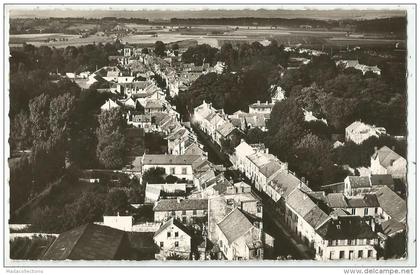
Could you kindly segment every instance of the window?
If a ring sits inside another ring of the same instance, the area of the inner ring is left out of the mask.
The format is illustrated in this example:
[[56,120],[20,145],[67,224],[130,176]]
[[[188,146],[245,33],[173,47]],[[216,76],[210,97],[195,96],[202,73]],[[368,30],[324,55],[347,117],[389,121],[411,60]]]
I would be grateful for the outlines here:
[[379,208],[375,207],[375,214],[378,214],[378,209]]
[[356,245],[356,240],[354,239],[351,240],[351,245]]
[[182,210],[182,215],[186,215],[186,210]]
[[182,168],[182,174],[185,175],[187,174],[187,168]]
[[171,216],[175,216],[176,214],[176,212],[175,211],[171,211]]
[[184,225],[187,221],[186,217],[184,217],[186,216],[182,217],[182,223],[184,223]]
[[345,253],[344,251],[340,251],[339,253],[339,257],[340,259],[344,259]]
[[193,215],[197,215],[197,210],[193,210]]
[[358,258],[363,258],[363,250],[359,250],[358,253]]
[[179,247],[179,242],[177,241],[175,241],[175,247]]
[[356,209],[352,208],[351,210],[351,214],[354,215],[355,215],[356,211]]
[[178,234],[180,233],[176,232],[174,233],[175,237],[178,237],[180,235]]
[[167,232],[167,237],[170,238],[171,236],[171,232]]
[[351,250],[349,252],[349,259],[354,259],[354,252],[355,251]]
[[368,214],[368,208],[364,208],[364,215],[367,216]]
[[334,259],[334,258],[335,254],[334,256],[335,252],[334,251],[330,251],[330,259]]
[[368,258],[372,258],[373,256],[373,250],[368,250]]
[[176,168],[172,167],[170,169],[170,174],[175,174],[175,169]]
[[164,246],[164,242],[160,242],[160,248],[163,248]]

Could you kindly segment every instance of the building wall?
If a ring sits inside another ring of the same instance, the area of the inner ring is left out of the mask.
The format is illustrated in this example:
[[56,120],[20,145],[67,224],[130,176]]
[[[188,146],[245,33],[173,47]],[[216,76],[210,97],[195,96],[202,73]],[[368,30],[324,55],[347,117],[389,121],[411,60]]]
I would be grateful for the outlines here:
[[181,221],[184,224],[193,224],[195,219],[198,218],[207,218],[207,210],[185,210],[185,212],[183,211],[155,211],[154,214],[154,221],[157,222],[163,222],[168,220],[169,218],[174,217]]
[[379,159],[380,158],[373,159],[375,158],[371,158],[371,165],[370,169],[372,174],[374,175],[387,174],[387,169],[380,164]]
[[143,171],[147,171],[148,169],[160,167],[165,169],[165,174],[169,175],[173,175],[179,178],[189,180],[193,180],[193,170],[191,165],[173,165],[175,164],[169,165],[164,164],[158,165],[150,165],[144,164],[143,167]]
[[[154,240],[155,244],[159,247],[161,253],[167,256],[172,255],[170,254],[175,253],[188,259],[191,251],[191,237],[176,226],[172,225],[166,229],[156,236],[155,235]],[[167,236],[169,232],[170,236]],[[178,236],[175,236],[177,232]],[[176,243],[179,245],[176,247]]]
[[[371,245],[343,245],[341,246],[324,246],[323,249],[322,255],[317,254],[316,259],[319,260],[345,260],[354,259],[376,259],[377,255],[376,249]],[[369,251],[370,251],[371,255],[369,258]],[[340,251],[342,257],[340,259]],[[351,255],[351,251],[353,251],[352,256]],[[358,254],[361,253],[361,255]]]

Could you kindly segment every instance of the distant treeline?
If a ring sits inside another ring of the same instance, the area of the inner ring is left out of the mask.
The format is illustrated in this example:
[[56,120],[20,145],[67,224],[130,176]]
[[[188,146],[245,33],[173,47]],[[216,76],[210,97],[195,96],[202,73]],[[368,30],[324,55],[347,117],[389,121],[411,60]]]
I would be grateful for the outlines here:
[[355,31],[366,32],[384,32],[405,33],[407,21],[406,17],[397,17],[378,19],[356,20],[324,20],[300,18],[289,19],[283,18],[265,18],[243,17],[238,18],[191,18],[185,19],[177,18],[173,18],[169,21],[173,24],[186,25],[225,25],[248,26],[275,26],[321,28],[330,28],[345,27],[354,29]]
[[303,18],[285,19],[287,18],[267,18],[245,17],[240,17],[238,18],[186,18],[188,19],[173,18],[169,21],[173,24],[198,25],[227,25],[250,26],[254,25],[267,26],[298,26],[305,25],[309,26],[316,27],[330,28],[339,26],[338,21],[328,20],[307,19]]
[[407,17],[393,17],[395,18],[390,18],[376,19],[352,22],[356,24],[356,31],[361,32],[389,32],[400,33],[405,34],[407,26]]

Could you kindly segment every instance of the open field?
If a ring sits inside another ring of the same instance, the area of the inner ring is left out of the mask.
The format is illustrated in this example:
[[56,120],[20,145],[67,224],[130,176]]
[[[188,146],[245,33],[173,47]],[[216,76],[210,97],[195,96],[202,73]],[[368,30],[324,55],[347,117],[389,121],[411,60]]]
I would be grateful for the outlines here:
[[[214,47],[219,47],[225,42],[238,43],[260,41],[267,39],[275,39],[280,43],[286,45],[293,45],[300,44],[304,47],[321,47],[325,46],[330,47],[357,46],[376,46],[381,45],[391,47],[398,42],[403,46],[405,41],[398,39],[393,39],[388,37],[374,36],[364,36],[364,34],[352,34],[352,37],[347,36],[346,32],[338,30],[279,28],[276,29],[268,27],[264,28],[247,27],[223,26],[194,26],[190,28],[170,29],[170,27],[166,27],[135,24],[126,24],[125,26],[139,32],[144,32],[147,34],[139,34],[127,35],[119,38],[123,43],[147,45],[152,45],[157,41],[161,41],[165,43],[172,43],[187,40],[196,40],[198,44],[208,44]],[[56,47],[77,46],[95,43],[103,43],[112,42],[116,39],[116,35],[105,36],[99,35],[93,35],[83,38],[76,35],[56,34],[22,34],[22,35],[10,35],[10,46],[19,46],[24,42],[39,46],[43,45]],[[157,36],[151,35],[156,32]]]

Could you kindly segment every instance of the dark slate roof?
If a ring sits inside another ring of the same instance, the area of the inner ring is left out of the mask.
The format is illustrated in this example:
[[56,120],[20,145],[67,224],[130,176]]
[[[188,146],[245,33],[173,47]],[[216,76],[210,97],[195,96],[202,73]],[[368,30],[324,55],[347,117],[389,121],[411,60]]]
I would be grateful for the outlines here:
[[406,220],[407,211],[407,207],[406,202],[387,186],[382,187],[382,188],[375,192],[378,201],[381,208],[390,216],[400,222],[402,222]]
[[171,218],[160,226],[160,228],[155,232],[153,237],[155,237],[159,235],[160,233],[164,231],[169,227],[173,225],[177,227],[185,233],[191,236],[191,231],[179,221],[177,219]]
[[183,199],[179,200],[175,199],[164,199],[157,201],[155,206],[153,210],[156,211],[169,211],[190,210],[207,210],[208,208],[208,200],[206,199]]
[[148,155],[144,155],[143,161],[143,165],[190,165],[200,157],[199,155],[180,155],[158,154],[155,155],[151,154],[146,154]]
[[372,194],[367,194],[363,197],[355,197],[347,199],[348,207],[355,208],[375,207],[379,207],[379,203],[377,199],[376,195]]
[[343,193],[331,193],[327,195],[327,199],[329,207],[334,208],[347,208],[348,205],[347,204],[345,197]]
[[394,183],[392,176],[393,175],[388,174],[385,174],[381,175],[371,175],[371,182],[373,186],[381,185],[385,185],[389,187],[393,187]]
[[124,238],[125,232],[120,230],[105,226],[93,224],[86,224],[73,229],[72,229],[61,234],[59,236],[48,249],[42,258],[44,260],[64,260],[68,259],[73,260],[111,260],[116,259],[117,253]]
[[350,184],[352,188],[365,188],[370,187],[370,182],[369,177],[365,176],[348,176]]
[[323,225],[316,231],[323,239],[330,240],[360,239],[372,239],[377,237],[377,234],[373,232],[370,225],[366,223],[364,219],[358,216],[340,216],[335,219],[331,219]]
[[228,241],[229,245],[233,242],[240,237],[245,235],[253,226],[252,222],[249,219],[244,213],[237,208],[232,211],[220,222],[217,225],[225,236]]
[[392,236],[392,235],[400,232],[406,229],[405,224],[402,223],[397,221],[394,219],[390,219],[385,221],[381,224],[382,232],[388,236]]

